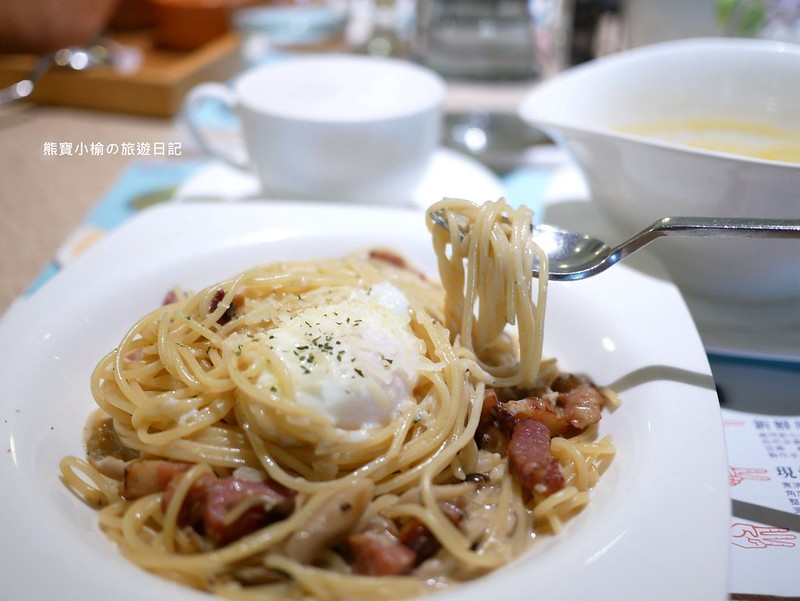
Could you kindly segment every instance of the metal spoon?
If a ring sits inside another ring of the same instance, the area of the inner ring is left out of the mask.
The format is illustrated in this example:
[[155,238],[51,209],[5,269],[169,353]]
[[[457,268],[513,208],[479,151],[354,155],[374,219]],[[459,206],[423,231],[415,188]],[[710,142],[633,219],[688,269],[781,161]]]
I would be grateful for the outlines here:
[[109,62],[109,55],[104,47],[98,45],[90,47],[70,47],[61,49],[53,53],[40,57],[35,63],[32,69],[22,80],[4,88],[0,89],[0,105],[22,99],[31,95],[38,80],[42,75],[52,68],[59,67],[67,68],[76,71],[82,71],[103,63]]
[[[596,275],[658,238],[669,236],[698,237],[747,237],[770,238],[800,238],[800,220],[719,218],[711,217],[664,217],[619,245],[611,247],[599,240],[584,234],[564,230],[548,225],[537,225],[533,227],[533,241],[544,250],[549,260],[549,280],[579,280]],[[441,212],[435,211],[428,214],[435,224],[446,229],[449,225]],[[534,278],[539,276],[538,267],[534,267]]]

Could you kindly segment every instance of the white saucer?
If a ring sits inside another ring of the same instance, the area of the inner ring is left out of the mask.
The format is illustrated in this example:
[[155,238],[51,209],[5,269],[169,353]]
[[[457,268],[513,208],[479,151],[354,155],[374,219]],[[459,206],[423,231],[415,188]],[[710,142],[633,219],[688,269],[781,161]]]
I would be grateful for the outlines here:
[[[485,166],[467,156],[447,148],[439,148],[435,153],[423,177],[414,190],[409,192],[410,206],[425,208],[444,197],[458,197],[480,202],[498,198],[503,195],[503,188],[499,179]],[[185,202],[195,200],[206,200],[212,198],[223,201],[233,201],[263,199],[265,195],[255,173],[240,170],[221,162],[212,161],[178,187],[173,200],[177,202]]]
[[[711,301],[695,297],[682,291],[685,300],[701,335],[705,348],[709,353],[725,356],[796,363],[800,363],[800,302],[771,306],[763,304],[745,306]],[[590,200],[589,191],[582,176],[576,167],[567,161],[555,169],[544,195],[543,203],[546,222],[595,236],[610,244],[619,242],[624,238]],[[645,249],[625,261],[628,265],[655,276],[666,276],[666,272],[652,253]]]

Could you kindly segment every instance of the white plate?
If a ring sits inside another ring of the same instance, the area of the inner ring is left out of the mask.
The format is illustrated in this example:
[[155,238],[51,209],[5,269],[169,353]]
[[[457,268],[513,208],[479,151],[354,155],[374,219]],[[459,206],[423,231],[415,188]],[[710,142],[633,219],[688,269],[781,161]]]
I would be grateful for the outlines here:
[[[4,357],[0,365],[2,428],[7,447],[0,460],[0,513],[3,517],[0,571],[4,599],[74,598],[89,601],[107,600],[111,590],[118,601],[161,599],[204,601],[209,597],[140,571],[123,559],[98,529],[95,513],[75,498],[58,479],[58,462],[65,454],[81,454],[82,425],[93,407],[89,386],[90,372],[102,355],[112,349],[135,319],[159,304],[172,284],[197,289],[255,264],[293,257],[338,255],[367,245],[391,245],[429,273],[435,270],[429,237],[419,211],[316,204],[275,203],[164,205],[143,212],[91,248],[10,314],[0,327]],[[438,600],[482,601],[488,598],[568,600],[580,599],[723,600],[726,596],[729,503],[724,441],[717,399],[705,353],[683,301],[673,285],[622,267],[587,281],[551,284],[548,306],[546,351],[558,357],[565,369],[587,373],[599,383],[614,386],[622,395],[624,406],[603,418],[600,431],[614,435],[619,455],[592,494],[592,503],[569,523],[563,535],[541,539],[530,553],[495,573],[440,596]]]
[[[421,180],[413,190],[409,191],[410,205],[425,208],[446,196],[463,198],[477,202],[495,200],[503,195],[503,187],[498,178],[485,166],[464,154],[442,147],[435,152]],[[179,202],[183,202],[198,198],[205,199],[210,197],[228,201],[247,200],[262,197],[261,185],[254,173],[239,170],[222,162],[214,161],[184,182],[176,191],[174,199]]]

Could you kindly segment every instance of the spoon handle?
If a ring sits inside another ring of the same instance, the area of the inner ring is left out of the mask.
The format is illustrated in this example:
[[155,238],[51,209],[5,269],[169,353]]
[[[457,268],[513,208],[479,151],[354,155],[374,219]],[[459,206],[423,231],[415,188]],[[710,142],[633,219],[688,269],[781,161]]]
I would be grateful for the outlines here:
[[745,219],[716,217],[690,217],[676,216],[661,218],[642,231],[613,249],[612,253],[622,258],[641,248],[656,239],[668,236],[697,237],[743,237],[766,238],[800,238],[800,219],[769,219],[749,218]]
[[668,232],[682,232],[678,235],[732,237],[736,236],[751,237],[766,237],[785,238],[800,237],[800,219],[765,219],[749,218],[745,219],[717,217],[665,217],[654,223],[652,227],[662,229]]

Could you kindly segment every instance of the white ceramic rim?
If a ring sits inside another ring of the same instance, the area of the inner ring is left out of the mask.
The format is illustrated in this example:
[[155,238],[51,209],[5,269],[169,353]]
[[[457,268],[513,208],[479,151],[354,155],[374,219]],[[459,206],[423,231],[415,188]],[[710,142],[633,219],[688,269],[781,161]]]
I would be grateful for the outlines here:
[[[238,101],[242,107],[258,112],[273,115],[282,119],[335,125],[353,123],[389,122],[403,119],[419,114],[439,109],[444,101],[447,89],[444,80],[436,73],[430,69],[401,59],[332,53],[322,54],[292,55],[248,69],[235,80],[234,87]],[[408,100],[402,108],[394,108],[389,112],[349,119],[337,117],[333,119],[305,114],[301,116],[272,107],[264,108],[246,99],[242,93],[247,91],[262,74],[273,71],[279,74],[291,69],[298,64],[309,65],[315,67],[323,67],[332,71],[342,67],[362,70],[366,74],[382,71],[384,76],[391,74],[406,79],[410,88],[423,94],[409,94]]]
[[[335,256],[362,246],[387,245],[400,249],[415,264],[432,274],[435,265],[422,211],[292,202],[264,202],[248,204],[161,205],[138,214],[63,270],[0,324],[0,341],[9,352],[0,366],[5,395],[0,396],[1,428],[7,447],[0,461],[5,494],[0,499],[5,528],[0,543],[3,592],[10,598],[59,598],[66,590],[86,601],[101,601],[112,589],[118,601],[168,597],[177,601],[200,601],[209,597],[140,571],[123,559],[98,529],[94,512],[71,495],[59,480],[57,462],[66,453],[80,453],[81,429],[93,405],[89,392],[89,373],[100,356],[112,348],[134,320],[160,302],[165,291],[175,284],[196,289],[257,263],[293,257]],[[592,494],[592,503],[569,523],[562,536],[542,538],[530,552],[492,574],[436,596],[443,601],[485,601],[487,595],[521,601],[536,595],[555,601],[589,598],[616,599],[645,595],[649,601],[726,600],[729,503],[724,437],[718,403],[705,353],[686,307],[674,285],[620,266],[588,281],[551,284],[545,350],[561,359],[563,368],[586,373],[602,384],[611,384],[622,394],[624,406],[604,417],[600,432],[614,435],[619,454]]]
[[800,45],[780,41],[742,38],[692,38],[657,43],[628,50],[596,59],[571,68],[536,86],[524,96],[518,107],[518,113],[523,120],[555,137],[564,133],[571,136],[589,134],[667,149],[677,152],[753,164],[760,164],[782,170],[798,170],[800,166],[796,163],[758,158],[698,148],[647,136],[616,131],[607,127],[577,126],[565,120],[543,118],[536,115],[534,106],[540,97],[565,84],[582,78],[587,74],[622,65],[649,60],[669,54],[692,53],[697,56],[704,50],[754,50],[766,53],[776,52],[794,54],[800,64]]

